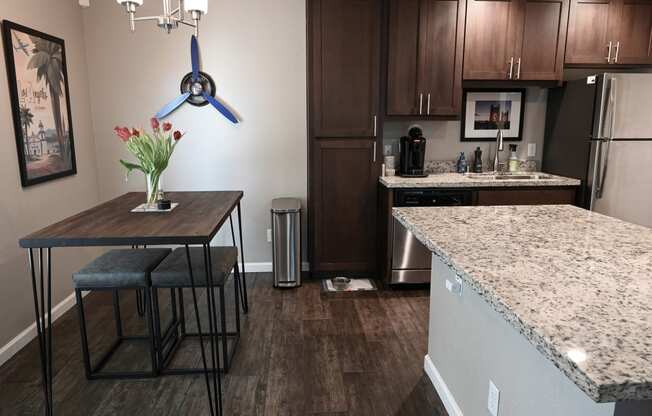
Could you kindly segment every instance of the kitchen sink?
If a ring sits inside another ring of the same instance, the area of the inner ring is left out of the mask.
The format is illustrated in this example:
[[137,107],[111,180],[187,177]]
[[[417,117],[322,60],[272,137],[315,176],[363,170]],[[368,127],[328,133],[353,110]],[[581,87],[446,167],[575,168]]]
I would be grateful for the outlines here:
[[482,180],[538,180],[551,179],[550,175],[533,174],[503,173],[468,173],[464,175],[471,179]]
[[550,177],[551,176],[543,175],[495,175],[494,178],[498,180],[530,180],[549,179]]

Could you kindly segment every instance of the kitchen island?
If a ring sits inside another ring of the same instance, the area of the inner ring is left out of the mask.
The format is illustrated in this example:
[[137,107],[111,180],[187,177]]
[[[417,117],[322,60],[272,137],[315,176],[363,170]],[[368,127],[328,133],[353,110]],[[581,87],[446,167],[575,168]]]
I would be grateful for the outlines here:
[[652,230],[567,205],[537,206],[432,207],[394,208],[393,215],[433,252],[428,355],[425,360],[425,368],[451,416],[487,414],[489,379],[500,389],[499,415],[639,416],[652,414]]

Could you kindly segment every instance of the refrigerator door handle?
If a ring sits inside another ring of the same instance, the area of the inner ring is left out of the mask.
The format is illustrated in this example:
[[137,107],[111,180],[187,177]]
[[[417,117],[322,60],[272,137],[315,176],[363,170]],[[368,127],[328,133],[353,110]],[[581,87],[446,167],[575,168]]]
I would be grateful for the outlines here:
[[609,134],[604,143],[605,147],[604,156],[604,161],[602,164],[599,181],[597,184],[596,193],[596,199],[601,199],[603,195],[605,186],[605,182],[607,174],[610,154],[610,146],[615,136],[614,133],[615,129],[616,117],[616,79],[611,77],[609,85],[609,100],[608,107],[611,114]]

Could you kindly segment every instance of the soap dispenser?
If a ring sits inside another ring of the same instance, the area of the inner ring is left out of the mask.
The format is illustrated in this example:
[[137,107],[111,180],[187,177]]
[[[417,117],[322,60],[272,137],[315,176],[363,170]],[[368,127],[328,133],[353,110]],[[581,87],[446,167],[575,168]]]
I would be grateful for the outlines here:
[[518,172],[520,164],[516,153],[517,151],[517,145],[515,144],[510,144],[509,147],[510,153],[508,166],[509,172]]
[[457,161],[457,173],[466,173],[468,169],[468,164],[466,160],[464,152],[461,152],[459,157]]
[[482,150],[478,146],[474,152],[474,156],[473,171],[476,173],[482,173],[483,168],[482,165]]

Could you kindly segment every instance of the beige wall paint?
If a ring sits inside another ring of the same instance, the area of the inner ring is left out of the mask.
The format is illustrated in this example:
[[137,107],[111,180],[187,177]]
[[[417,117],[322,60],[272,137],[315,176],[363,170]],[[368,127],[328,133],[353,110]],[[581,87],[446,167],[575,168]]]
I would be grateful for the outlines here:
[[[384,136],[384,144],[393,144],[393,153],[398,154],[397,142],[400,137],[407,134],[408,128],[413,124],[418,124],[423,127],[424,135],[428,138],[426,152],[426,160],[456,160],[460,152],[464,151],[469,164],[473,159],[473,151],[479,146],[483,151],[483,163],[493,163],[493,152],[496,145],[492,142],[460,142],[460,135],[461,121],[416,121],[412,122],[406,121],[392,121],[385,123]],[[518,144],[518,157],[523,160],[527,159],[527,143],[536,143],[536,155],[534,159],[540,162],[542,157],[545,128],[545,122],[547,99],[547,89],[536,87],[527,88],[523,129],[523,140],[519,142],[507,142]],[[501,160],[509,158],[508,146],[505,146],[505,150],[501,155]]]
[[[271,262],[271,246],[266,239],[271,199],[282,196],[301,197],[305,202],[307,185],[305,0],[210,0],[208,13],[201,21],[200,46],[203,70],[213,76],[217,85],[217,93],[241,114],[243,122],[237,126],[232,125],[209,106],[198,108],[186,104],[168,118],[178,127],[186,130],[187,134],[179,145],[163,178],[163,187],[167,190],[216,190],[243,189],[245,194],[243,203],[246,262]],[[96,1],[83,12],[101,199],[106,200],[129,190],[144,190],[144,179],[136,174],[127,182],[117,159],[129,157],[122,145],[113,135],[112,128],[118,124],[147,126],[149,118],[165,103],[179,94],[179,81],[190,69],[189,47],[191,31],[183,28],[167,36],[152,23],[139,23],[135,33],[130,33],[125,12],[112,1]],[[153,14],[160,12],[160,2],[147,2],[138,13]],[[230,241],[223,232],[217,241]]]
[[[0,72],[0,124],[3,128],[3,133],[0,137],[0,146],[3,150],[0,154],[0,289],[0,346],[4,345],[35,321],[30,280],[28,275],[25,251],[18,247],[18,239],[28,233],[94,205],[98,202],[95,150],[91,121],[88,81],[82,24],[81,11],[75,1],[11,0],[1,0],[0,5],[0,17],[65,39],[75,144],[78,171],[77,175],[26,188],[21,188],[7,78],[4,58]],[[54,249],[53,254],[53,306],[72,293],[70,273],[89,260],[96,250],[90,249]]]

